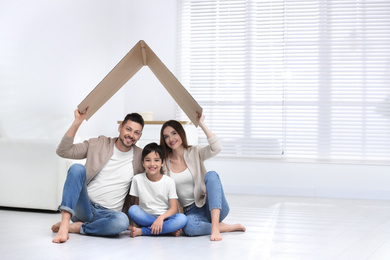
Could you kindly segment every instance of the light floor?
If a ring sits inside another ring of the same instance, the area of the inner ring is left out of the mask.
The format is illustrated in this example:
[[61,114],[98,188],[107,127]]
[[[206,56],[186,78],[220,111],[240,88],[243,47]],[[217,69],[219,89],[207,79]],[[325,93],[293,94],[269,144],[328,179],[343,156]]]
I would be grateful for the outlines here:
[[222,242],[210,242],[208,236],[196,237],[129,237],[129,232],[125,232],[114,238],[108,238],[71,234],[67,243],[55,244],[50,241],[54,237],[49,227],[60,219],[59,213],[13,210],[0,207],[0,260],[17,259],[118,259],[235,259],[273,259],[306,259],[320,260],[337,259],[357,260],[362,259],[390,259],[390,201],[333,199],[236,195],[226,195],[232,209],[225,223],[240,223],[247,227],[247,232],[224,233]]

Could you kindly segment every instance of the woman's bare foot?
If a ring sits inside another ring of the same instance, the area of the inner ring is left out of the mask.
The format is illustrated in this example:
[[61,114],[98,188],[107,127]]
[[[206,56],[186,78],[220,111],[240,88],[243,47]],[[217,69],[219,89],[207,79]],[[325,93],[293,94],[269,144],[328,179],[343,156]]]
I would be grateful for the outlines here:
[[217,226],[212,226],[211,229],[211,235],[210,240],[213,241],[220,241],[222,240],[222,236],[221,236],[219,227]]
[[246,230],[246,229],[243,225],[239,224],[236,224],[230,225],[223,222],[220,222],[219,224],[219,228],[220,232],[229,232],[240,231],[245,232]]
[[131,236],[133,238],[137,236],[142,236],[142,230],[140,228],[133,226],[131,229],[130,237]]

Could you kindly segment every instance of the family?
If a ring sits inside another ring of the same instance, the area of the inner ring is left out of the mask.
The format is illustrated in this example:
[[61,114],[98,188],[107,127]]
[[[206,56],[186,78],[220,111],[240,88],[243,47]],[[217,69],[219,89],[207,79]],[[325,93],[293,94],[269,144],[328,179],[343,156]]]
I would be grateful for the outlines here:
[[[221,182],[217,173],[213,171],[207,172],[203,162],[217,154],[223,149],[220,141],[204,123],[204,116],[198,113],[197,122],[205,134],[209,145],[205,146],[188,146],[185,130],[180,123],[174,120],[167,121],[162,126],[160,136],[160,145],[151,142],[142,149],[135,145],[141,137],[145,122],[139,113],[129,113],[118,127],[119,136],[115,138],[101,136],[87,140],[82,143],[74,144],[74,138],[88,112],[88,108],[82,114],[77,108],[74,112],[74,121],[62,139],[57,149],[57,154],[61,157],[71,159],[86,159],[85,165],[73,164],[70,168],[64,185],[62,201],[59,207],[61,214],[61,221],[52,226],[52,231],[57,233],[53,240],[54,243],[63,243],[69,239],[69,233],[75,233],[99,236],[114,236],[130,228],[131,237],[154,235],[194,236],[209,235],[211,241],[222,241],[221,232],[245,231],[245,227],[240,224],[229,225],[223,222],[229,212],[229,206],[226,200]],[[178,201],[184,213],[178,213]]]

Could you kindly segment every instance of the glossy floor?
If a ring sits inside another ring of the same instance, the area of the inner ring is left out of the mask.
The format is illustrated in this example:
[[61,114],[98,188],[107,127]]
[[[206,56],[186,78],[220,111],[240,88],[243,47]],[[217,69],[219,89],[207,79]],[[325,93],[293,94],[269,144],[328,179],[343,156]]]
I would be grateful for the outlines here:
[[113,238],[108,238],[71,234],[70,239],[65,244],[53,244],[51,241],[54,236],[50,229],[51,225],[59,220],[60,215],[56,213],[16,210],[0,208],[0,259],[133,259],[269,259],[273,260],[280,259],[311,259],[315,260],[342,259],[350,260],[369,259],[390,259],[390,201],[372,200],[358,200],[286,197],[253,196],[243,195],[227,195],[231,210],[225,222],[229,224],[240,223],[246,226],[247,232],[224,233],[222,242],[210,242],[208,236],[198,237],[145,237],[129,238],[129,231]]

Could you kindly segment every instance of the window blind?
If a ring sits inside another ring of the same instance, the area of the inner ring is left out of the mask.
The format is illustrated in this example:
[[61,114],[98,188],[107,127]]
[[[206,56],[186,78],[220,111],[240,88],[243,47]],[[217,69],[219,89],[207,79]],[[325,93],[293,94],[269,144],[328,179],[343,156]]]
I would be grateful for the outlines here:
[[[220,137],[224,148],[222,155],[238,157],[271,158],[294,158],[324,160],[349,160],[369,162],[378,161],[390,163],[390,0],[326,0],[254,1],[235,0],[217,1],[187,0],[179,2],[178,77],[204,109],[207,125]],[[184,115],[178,111],[179,119]],[[201,139],[200,143],[206,143],[205,139]]]

